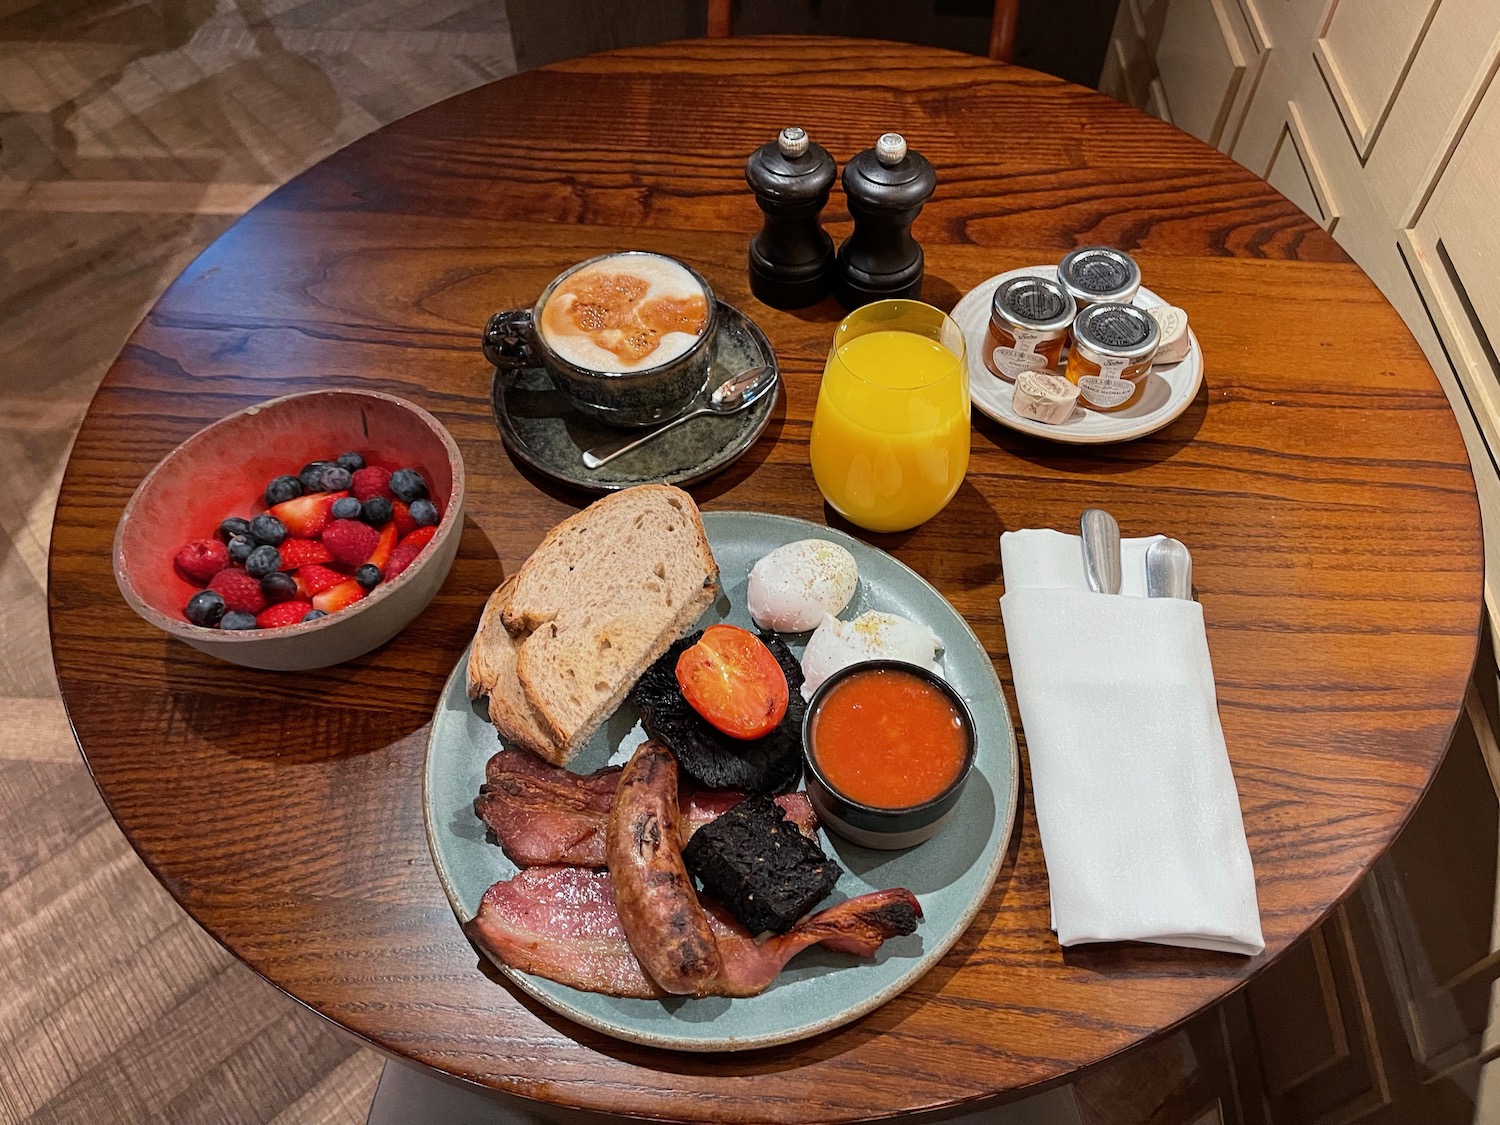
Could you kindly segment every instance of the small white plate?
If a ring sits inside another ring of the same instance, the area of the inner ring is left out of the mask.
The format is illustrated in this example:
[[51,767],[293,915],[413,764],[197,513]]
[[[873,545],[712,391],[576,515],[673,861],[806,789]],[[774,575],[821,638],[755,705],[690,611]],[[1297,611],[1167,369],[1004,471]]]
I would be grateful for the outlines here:
[[[984,414],[1009,428],[1053,441],[1077,444],[1098,444],[1128,441],[1150,434],[1174,421],[1192,403],[1203,377],[1202,352],[1195,335],[1189,329],[1190,347],[1188,355],[1178,363],[1152,366],[1142,398],[1123,411],[1104,413],[1078,407],[1067,421],[1053,426],[1018,416],[1012,408],[1013,384],[990,373],[981,359],[994,292],[1003,281],[1019,276],[1057,277],[1053,266],[1034,266],[1008,271],[982,282],[963,297],[950,315],[964,332],[969,364],[971,403]],[[1146,309],[1168,304],[1143,285],[1133,303]]]

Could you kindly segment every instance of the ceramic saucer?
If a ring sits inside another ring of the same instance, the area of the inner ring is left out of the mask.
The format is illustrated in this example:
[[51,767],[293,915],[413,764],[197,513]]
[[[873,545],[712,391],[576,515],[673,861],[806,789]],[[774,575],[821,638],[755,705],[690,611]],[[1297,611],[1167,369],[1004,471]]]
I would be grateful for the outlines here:
[[[630,432],[594,419],[577,410],[556,390],[544,368],[526,368],[506,375],[496,371],[491,390],[492,409],[504,444],[515,460],[555,481],[584,490],[603,493],[650,482],[687,485],[709,478],[735,462],[755,443],[767,425],[780,392],[780,386],[737,415],[697,417],[595,470],[584,467],[582,452]],[[776,363],[774,352],[761,330],[739,310],[720,301],[718,331],[708,381],[713,387],[748,367]]]
[[[1074,444],[1098,444],[1129,441],[1159,430],[1180,416],[1193,401],[1203,377],[1203,354],[1190,328],[1190,353],[1178,363],[1152,366],[1142,398],[1124,410],[1108,414],[1076,407],[1071,418],[1053,426],[1017,415],[1010,406],[1015,385],[992,374],[983,364],[982,353],[994,292],[1003,281],[1021,275],[1056,277],[1053,266],[1035,266],[1008,271],[982,282],[961,299],[950,315],[964,333],[969,362],[971,402],[978,410],[1006,427],[1053,441]],[[1166,301],[1142,285],[1133,303],[1144,309],[1166,305]]]

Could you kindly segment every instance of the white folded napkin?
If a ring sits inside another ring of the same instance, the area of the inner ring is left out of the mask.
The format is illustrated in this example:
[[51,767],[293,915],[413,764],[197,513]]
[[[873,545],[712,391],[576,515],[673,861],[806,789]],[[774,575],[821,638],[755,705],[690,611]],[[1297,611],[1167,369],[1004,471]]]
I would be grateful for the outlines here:
[[1030,762],[1037,816],[1051,888],[1053,925],[1061,945],[1129,940],[1257,955],[1263,948],[1253,871],[1221,726],[1201,607],[1196,601],[1145,597],[1145,550],[1160,536],[1122,541],[1122,595],[1095,594],[1087,589],[1079,538],[1046,529],[1003,533],[1001,551],[1006,591],[1000,604]]

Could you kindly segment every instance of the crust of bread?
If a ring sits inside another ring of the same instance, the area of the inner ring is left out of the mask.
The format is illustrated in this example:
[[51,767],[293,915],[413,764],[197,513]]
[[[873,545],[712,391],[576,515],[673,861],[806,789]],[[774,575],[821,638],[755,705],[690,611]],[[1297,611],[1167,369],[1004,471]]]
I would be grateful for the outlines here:
[[517,673],[517,643],[503,624],[503,613],[510,600],[517,579],[513,576],[493,592],[482,615],[470,653],[467,674],[467,689],[470,699],[488,695],[488,709],[491,720],[504,738],[555,764],[564,764],[563,749],[540,725],[526,698]]

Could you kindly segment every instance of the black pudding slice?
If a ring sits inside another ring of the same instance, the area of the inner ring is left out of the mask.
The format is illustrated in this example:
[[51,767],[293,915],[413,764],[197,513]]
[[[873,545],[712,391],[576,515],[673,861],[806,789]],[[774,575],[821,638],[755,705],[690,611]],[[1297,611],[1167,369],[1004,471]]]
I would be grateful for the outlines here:
[[797,788],[802,772],[801,729],[807,706],[800,693],[804,680],[798,661],[778,636],[762,637],[786,676],[789,689],[788,712],[774,731],[758,740],[733,739],[714,728],[691,707],[678,686],[675,670],[679,655],[702,637],[701,630],[677,641],[640,678],[630,692],[630,701],[641,711],[643,726],[648,735],[671,749],[682,771],[705,788],[738,788],[751,793],[785,793]]
[[693,834],[682,851],[688,870],[700,880],[706,892],[722,904],[754,935],[767,932],[784,933],[830,893],[843,871],[813,840],[803,835],[771,798],[758,794],[747,798]]

